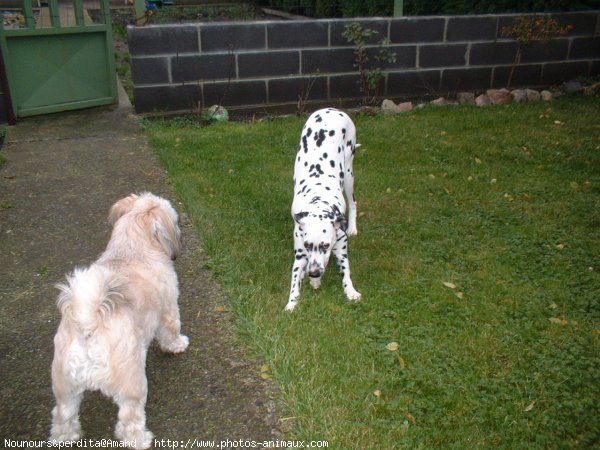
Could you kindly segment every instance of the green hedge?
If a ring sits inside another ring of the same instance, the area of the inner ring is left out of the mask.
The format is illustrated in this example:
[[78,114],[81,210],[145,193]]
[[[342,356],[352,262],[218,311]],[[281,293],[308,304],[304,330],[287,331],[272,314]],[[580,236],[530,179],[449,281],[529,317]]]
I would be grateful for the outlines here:
[[[530,12],[568,11],[595,9],[600,8],[600,0],[577,0],[573,1],[559,0],[404,0],[404,15],[437,15]],[[259,0],[258,4],[287,11],[292,13],[321,18],[328,17],[392,16],[394,0]]]

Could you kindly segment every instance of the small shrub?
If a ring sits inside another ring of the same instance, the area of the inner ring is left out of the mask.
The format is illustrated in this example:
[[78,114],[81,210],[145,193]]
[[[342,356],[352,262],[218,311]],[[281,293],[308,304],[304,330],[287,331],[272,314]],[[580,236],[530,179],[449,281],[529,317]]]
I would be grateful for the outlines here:
[[389,40],[385,38],[378,41],[378,52],[374,58],[377,62],[376,67],[370,67],[366,44],[369,39],[379,32],[363,27],[358,23],[353,23],[346,26],[342,36],[355,46],[355,66],[358,68],[360,76],[360,86],[364,104],[374,103],[378,95],[381,82],[384,76],[381,67],[382,62],[392,63],[396,61],[396,53],[391,51],[387,46],[389,45]]
[[521,16],[516,18],[512,26],[502,28],[502,36],[515,38],[517,44],[517,48],[514,60],[511,67],[507,84],[507,87],[510,87],[516,66],[521,62],[523,50],[534,43],[543,43],[558,37],[565,36],[573,27],[572,25],[560,26],[556,20],[549,17],[541,17],[535,16]]

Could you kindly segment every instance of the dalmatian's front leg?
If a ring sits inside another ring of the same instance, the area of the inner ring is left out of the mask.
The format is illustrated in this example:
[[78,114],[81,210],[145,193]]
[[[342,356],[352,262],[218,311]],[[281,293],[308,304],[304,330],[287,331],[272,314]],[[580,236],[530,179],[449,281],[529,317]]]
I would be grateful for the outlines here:
[[297,224],[294,233],[294,258],[295,256],[291,278],[291,285],[289,299],[287,304],[285,310],[290,312],[293,311],[297,304],[300,293],[300,289],[304,276],[305,276],[308,259],[305,249],[303,247],[303,242],[300,236],[300,231]]
[[338,230],[338,239],[333,249],[333,252],[335,256],[342,275],[342,280],[344,291],[348,299],[355,302],[360,301],[361,295],[354,287],[352,282],[348,257],[347,250],[348,239],[346,234],[342,230]]

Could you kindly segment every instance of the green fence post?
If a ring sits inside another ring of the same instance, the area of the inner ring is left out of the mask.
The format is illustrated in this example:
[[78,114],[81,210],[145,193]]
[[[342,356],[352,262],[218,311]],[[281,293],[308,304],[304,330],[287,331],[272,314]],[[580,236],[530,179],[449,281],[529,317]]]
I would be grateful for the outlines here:
[[35,21],[33,11],[32,2],[27,0],[23,0],[23,10],[25,18],[27,28],[31,29],[35,28]]
[[59,28],[61,27],[60,12],[59,7],[58,0],[48,0],[48,5],[50,14],[51,22],[52,27]]
[[403,5],[404,1],[402,0],[394,0],[394,17],[399,17],[403,16]]
[[83,1],[81,0],[74,0],[74,13],[76,22],[76,26],[81,27],[85,26],[84,19],[84,14]]
[[143,20],[145,19],[145,1],[143,0],[134,0],[135,20],[135,24],[138,25],[141,23],[143,24]]

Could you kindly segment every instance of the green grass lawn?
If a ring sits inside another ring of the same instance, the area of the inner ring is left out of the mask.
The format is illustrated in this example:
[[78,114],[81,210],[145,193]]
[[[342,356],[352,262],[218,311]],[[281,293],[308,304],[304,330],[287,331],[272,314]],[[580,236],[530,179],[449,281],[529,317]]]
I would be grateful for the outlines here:
[[428,108],[397,116],[355,117],[360,148],[354,160],[359,234],[350,238],[349,252],[354,284],[364,297],[360,304],[348,304],[333,260],[317,292],[305,283],[296,312],[285,313],[293,255],[291,206],[293,163],[304,118],[286,118],[254,124],[230,123],[201,127],[185,120],[151,123],[147,133],[201,236],[211,269],[226,288],[244,340],[267,361],[287,407],[284,416],[294,422],[290,438],[329,441],[330,448],[349,449],[599,448],[600,444],[600,103],[598,98],[562,98],[553,102],[479,108],[464,107]]

